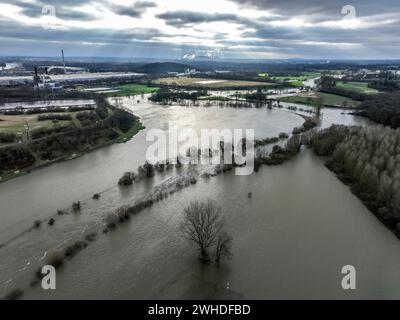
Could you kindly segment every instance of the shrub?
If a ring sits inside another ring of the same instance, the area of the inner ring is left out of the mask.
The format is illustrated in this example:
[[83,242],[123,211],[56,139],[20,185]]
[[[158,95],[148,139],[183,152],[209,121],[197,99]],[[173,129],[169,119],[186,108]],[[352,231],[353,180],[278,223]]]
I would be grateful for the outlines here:
[[17,136],[13,133],[0,133],[0,143],[13,143],[15,141],[16,137]]
[[89,242],[93,242],[96,238],[97,237],[97,233],[95,232],[91,232],[93,233],[90,233],[85,236],[85,240]]
[[108,230],[112,230],[116,228],[118,220],[119,220],[117,215],[114,213],[112,213],[108,215],[105,222],[106,223],[106,227]]
[[74,244],[67,247],[66,247],[64,251],[65,257],[71,258],[76,255],[76,254],[88,246],[87,242],[79,240],[80,241],[75,242]]
[[64,252],[59,250],[55,250],[57,251],[53,251],[49,252],[47,259],[47,264],[52,266],[57,269],[63,265],[65,257]]
[[124,206],[119,208],[115,211],[115,213],[118,218],[119,222],[124,222],[128,220],[129,220],[130,216],[129,214],[128,207]]
[[143,165],[138,168],[138,174],[139,178],[148,178],[153,177],[155,173],[154,166],[150,163],[147,160]]
[[14,289],[3,298],[5,300],[16,300],[22,297],[23,295],[23,290],[19,289]]
[[74,212],[80,211],[81,209],[81,205],[80,201],[76,201],[78,202],[74,202],[72,205],[72,208]]
[[55,222],[55,220],[56,219],[53,218],[49,219],[48,224],[48,225],[53,226]]
[[132,185],[134,181],[135,177],[135,176],[133,172],[125,172],[123,176],[119,179],[118,184],[124,186]]
[[39,220],[35,220],[33,224],[33,228],[39,228],[41,225],[41,221]]
[[56,120],[59,121],[68,121],[72,120],[72,119],[71,115],[67,114],[42,114],[38,116],[38,121]]

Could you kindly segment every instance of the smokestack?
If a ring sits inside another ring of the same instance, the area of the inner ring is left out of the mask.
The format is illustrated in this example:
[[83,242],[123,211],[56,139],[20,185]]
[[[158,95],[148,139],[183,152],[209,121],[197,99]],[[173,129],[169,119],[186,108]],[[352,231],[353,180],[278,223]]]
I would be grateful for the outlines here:
[[63,62],[64,72],[66,75],[66,68],[65,63],[64,52],[62,48],[61,52],[62,50],[62,56]]
[[35,76],[37,77],[38,75],[38,71],[37,67],[34,67]]

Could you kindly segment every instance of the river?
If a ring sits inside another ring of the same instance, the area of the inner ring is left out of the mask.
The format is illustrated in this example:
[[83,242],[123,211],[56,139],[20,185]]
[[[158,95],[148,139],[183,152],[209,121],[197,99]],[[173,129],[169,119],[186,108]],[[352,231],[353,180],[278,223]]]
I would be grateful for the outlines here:
[[[345,298],[399,298],[400,243],[324,165],[322,161],[306,149],[296,158],[279,167],[262,167],[260,171],[250,176],[236,177],[233,172],[209,179],[204,179],[143,211],[112,233],[98,235],[98,239],[67,263],[57,274],[57,291],[44,291],[39,286],[31,289],[28,285],[36,268],[43,263],[48,250],[63,247],[90,231],[99,229],[104,215],[121,205],[143,196],[172,175],[167,173],[126,189],[121,189],[115,184],[123,172],[136,169],[144,160],[147,147],[146,134],[151,128],[167,129],[169,123],[198,130],[202,128],[255,128],[256,138],[272,137],[302,124],[303,119],[294,113],[284,110],[187,107],[173,106],[164,107],[151,104],[144,97],[139,103],[133,98],[123,98],[122,104],[141,117],[146,129],[125,144],[115,144],[70,161],[55,164],[10,181],[0,184],[0,209],[1,213],[0,242],[3,243],[29,228],[35,219],[47,219],[60,209],[69,208],[74,200],[82,200],[82,213],[57,217],[54,228],[44,224],[41,228],[23,234],[0,249],[0,293],[5,293],[14,287],[22,288],[27,299],[119,298],[123,299],[140,298]],[[193,248],[182,239],[177,232],[183,208],[192,200],[212,198],[222,207],[228,231],[233,235],[233,258],[218,267],[201,265]],[[343,114],[339,109],[323,109],[322,128],[334,123],[368,125],[365,119]],[[357,270],[357,291],[343,291],[340,286],[342,265],[353,264]],[[102,193],[99,201],[90,198],[96,192]],[[253,193],[252,199],[247,198],[248,191]]]

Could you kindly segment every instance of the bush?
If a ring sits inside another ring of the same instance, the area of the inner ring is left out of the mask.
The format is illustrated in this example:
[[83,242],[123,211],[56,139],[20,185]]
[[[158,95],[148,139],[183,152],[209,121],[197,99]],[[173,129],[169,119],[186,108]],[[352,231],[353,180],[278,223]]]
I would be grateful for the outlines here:
[[124,222],[128,220],[129,220],[130,217],[128,207],[124,206],[119,208],[115,211],[115,213],[119,221],[120,222]]
[[0,148],[0,174],[12,170],[16,170],[32,166],[36,160],[30,150],[24,146],[7,146],[9,147]]
[[3,298],[5,300],[15,300],[20,299],[23,295],[23,290],[19,289],[14,289]]
[[110,213],[106,218],[106,220],[105,222],[107,230],[111,230],[115,229],[119,220],[118,216],[114,213]]
[[154,166],[150,163],[147,160],[143,165],[138,168],[138,175],[139,179],[144,178],[149,178],[154,176],[155,172]]
[[74,212],[80,211],[81,209],[81,205],[80,201],[76,201],[78,202],[74,202],[72,205],[72,208]]
[[72,245],[67,247],[64,252],[65,256],[66,257],[71,258],[77,254],[79,252],[84,249],[88,246],[87,242],[79,240]]
[[33,224],[33,228],[35,228],[35,229],[40,227],[41,225],[41,221],[39,220],[35,220]]
[[43,114],[38,116],[38,121],[56,120],[59,121],[68,121],[72,120],[72,119],[71,115],[67,114]]
[[59,250],[55,250],[57,251],[53,251],[49,252],[47,259],[47,264],[52,266],[57,269],[63,265],[65,257],[64,252]]
[[89,242],[93,242],[96,238],[97,237],[97,233],[95,232],[91,232],[93,233],[90,233],[85,236],[85,240]]
[[128,186],[133,184],[135,177],[135,176],[133,172],[125,172],[121,178],[119,179],[118,184],[122,186]]
[[17,136],[13,133],[0,133],[0,143],[13,143],[15,141],[16,137]]

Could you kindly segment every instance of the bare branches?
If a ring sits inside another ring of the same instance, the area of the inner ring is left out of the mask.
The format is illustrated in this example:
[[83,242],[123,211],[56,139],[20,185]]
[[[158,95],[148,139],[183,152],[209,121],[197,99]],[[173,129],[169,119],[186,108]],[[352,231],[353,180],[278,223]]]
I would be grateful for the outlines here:
[[218,236],[218,237],[216,245],[215,254],[215,259],[216,263],[219,263],[221,258],[225,256],[229,260],[232,256],[231,248],[232,244],[232,237],[228,234],[224,232]]
[[209,248],[215,245],[216,246],[215,255],[218,262],[222,256],[229,256],[228,252],[230,249],[230,243],[233,241],[231,237],[221,231],[223,226],[223,221],[220,215],[221,208],[216,205],[213,201],[209,200],[206,202],[193,201],[184,211],[184,219],[181,225],[181,230],[182,234],[186,239],[195,243],[198,247],[200,251],[202,259],[205,261],[209,261]]

